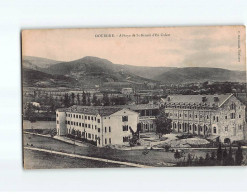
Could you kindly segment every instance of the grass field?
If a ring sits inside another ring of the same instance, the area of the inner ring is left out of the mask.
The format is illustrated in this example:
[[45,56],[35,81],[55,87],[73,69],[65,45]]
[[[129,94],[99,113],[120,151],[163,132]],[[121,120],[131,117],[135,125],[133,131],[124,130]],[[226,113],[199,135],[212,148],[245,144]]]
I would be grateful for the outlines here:
[[[23,138],[24,138],[23,142],[24,146],[30,146],[52,150],[68,153],[72,153],[89,156],[104,158],[128,162],[138,163],[146,165],[154,166],[158,167],[160,166],[164,166],[164,163],[175,163],[178,161],[174,157],[174,152],[166,152],[163,150],[149,150],[146,155],[143,154],[143,150],[129,150],[127,151],[123,150],[119,150],[107,148],[100,148],[89,144],[86,147],[78,146],[60,141],[49,137],[40,137],[42,136],[24,134]],[[194,154],[199,158],[200,156],[205,157],[207,152],[210,153],[212,152],[212,149],[197,149],[195,150],[185,150],[185,158],[189,152],[190,153]],[[247,152],[245,149],[244,152],[245,159],[246,161]],[[24,154],[24,160],[26,157],[24,152]],[[35,158],[35,156],[32,157]]]
[[33,151],[25,149],[24,150],[24,157],[25,155],[24,164],[25,169],[36,169],[65,168],[106,168],[123,167],[127,167],[127,166],[110,163],[103,162],[91,160],[75,158],[72,158],[64,156],[37,151]]

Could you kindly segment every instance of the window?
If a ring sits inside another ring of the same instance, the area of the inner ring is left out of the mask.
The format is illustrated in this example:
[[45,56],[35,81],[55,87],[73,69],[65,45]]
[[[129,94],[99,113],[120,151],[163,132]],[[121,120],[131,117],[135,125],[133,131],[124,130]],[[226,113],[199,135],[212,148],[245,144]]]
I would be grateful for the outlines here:
[[242,125],[239,125],[239,130],[243,129],[242,128]]
[[217,115],[216,120],[218,123],[218,117]]
[[123,137],[123,142],[128,142],[129,140],[129,138],[127,137]]
[[109,132],[111,132],[111,127],[109,127]]
[[187,117],[187,114],[185,114],[185,117]]
[[235,113],[231,113],[230,117],[231,115],[231,119],[235,119]]
[[91,117],[91,120],[93,120],[93,117]]
[[215,134],[217,130],[216,131],[216,127],[215,128],[214,126],[213,131]]
[[100,128],[98,128],[98,132],[100,132]]
[[68,121],[68,124],[70,124],[70,121]]
[[82,127],[84,127],[84,123],[82,123]]
[[190,119],[192,116],[190,113],[189,115]]
[[88,120],[90,120],[90,116],[88,116]]
[[122,122],[128,121],[128,116],[122,116]]
[[79,126],[81,126],[81,123],[79,123]]
[[209,116],[207,114],[206,118],[209,119]]
[[239,118],[241,118],[241,115],[239,115]]
[[97,129],[97,126],[95,124],[95,129]]
[[150,129],[153,129],[153,124],[150,124]]
[[74,113],[73,118],[75,118],[75,114]]
[[95,120],[96,122],[96,118],[95,116]]
[[111,138],[109,138],[109,144],[111,144]]
[[78,118],[78,115],[76,115],[76,118]]
[[226,114],[225,119],[227,119],[227,115]]
[[107,144],[107,139],[105,137],[105,144]]
[[59,124],[59,121],[57,119],[57,124]]
[[105,126],[105,134],[107,132],[107,128]]
[[179,123],[179,129],[183,128],[182,127],[181,123],[180,125]]
[[228,131],[228,126],[226,126],[225,129],[225,131]]
[[179,114],[179,118],[180,117],[183,115]]
[[123,131],[128,131],[128,125],[124,125],[123,127]]
[[76,122],[76,126],[78,126],[78,122]]
[[85,127],[87,127],[87,124],[85,124]]
[[213,120],[215,121],[215,116],[213,116]]
[[233,102],[230,106],[230,109],[233,110],[237,107],[236,106]]
[[87,120],[87,116],[85,116],[85,120]]
[[67,120],[65,120],[65,124],[67,124]]
[[95,135],[95,140],[97,140],[97,135]]
[[195,115],[195,119],[196,118],[199,116]]
[[81,119],[81,115],[79,115],[80,120]]
[[92,139],[94,139],[94,134],[92,134]]
[[91,134],[89,133],[88,133],[88,138],[92,139],[91,138]]
[[91,128],[91,126],[92,125],[88,124],[88,128]]
[[98,123],[100,123],[100,119],[98,119]]

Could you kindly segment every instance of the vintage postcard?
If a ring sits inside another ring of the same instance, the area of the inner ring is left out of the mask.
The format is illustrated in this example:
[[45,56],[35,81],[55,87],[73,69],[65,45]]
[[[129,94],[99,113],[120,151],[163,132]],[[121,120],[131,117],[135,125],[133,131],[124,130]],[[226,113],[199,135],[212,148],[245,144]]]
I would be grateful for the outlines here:
[[246,87],[246,26],[198,26],[194,27],[127,28],[64,29],[48,29],[22,30],[22,81],[23,123],[23,161],[25,169],[82,168],[145,167],[236,166],[247,165]]

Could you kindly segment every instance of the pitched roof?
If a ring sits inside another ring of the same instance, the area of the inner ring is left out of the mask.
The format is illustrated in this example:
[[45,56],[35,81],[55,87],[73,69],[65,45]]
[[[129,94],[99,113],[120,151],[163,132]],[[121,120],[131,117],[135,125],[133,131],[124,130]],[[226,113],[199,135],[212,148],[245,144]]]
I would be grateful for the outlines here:
[[139,104],[135,105],[136,104],[132,105],[124,105],[120,107],[125,108],[127,108],[131,110],[142,110],[155,109],[159,109],[159,106],[158,105],[150,104]]
[[[220,106],[229,98],[234,94],[227,95],[170,95],[166,98],[162,98],[162,101],[167,104],[173,104],[171,103],[178,104],[189,104],[193,105],[193,104],[197,105],[199,104],[203,105],[204,104],[208,106],[214,106],[212,105]],[[215,100],[215,96],[216,97],[218,98],[216,102]],[[203,96],[205,99],[205,101],[203,101]]]
[[122,107],[106,106],[81,106],[75,105],[68,108],[63,108],[57,109],[58,111],[65,112],[81,113],[91,115],[97,115],[99,114],[101,116],[109,116],[114,113],[123,109]]

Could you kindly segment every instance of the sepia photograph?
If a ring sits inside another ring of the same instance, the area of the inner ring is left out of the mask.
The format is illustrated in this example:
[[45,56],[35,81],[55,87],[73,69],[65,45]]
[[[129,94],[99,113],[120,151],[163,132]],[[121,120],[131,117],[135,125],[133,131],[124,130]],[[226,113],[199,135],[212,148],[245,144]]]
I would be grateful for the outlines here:
[[184,27],[112,28],[44,29],[26,29],[21,31],[21,64],[22,86],[22,131],[23,163],[24,169],[97,168],[119,168],[182,167],[235,166],[245,166],[247,162],[247,136],[246,113],[247,109],[246,82],[246,26],[189,26]]

